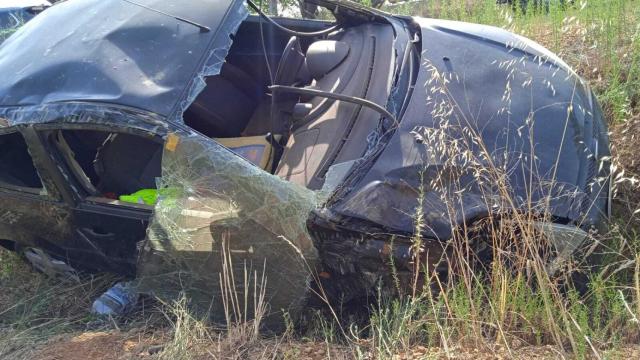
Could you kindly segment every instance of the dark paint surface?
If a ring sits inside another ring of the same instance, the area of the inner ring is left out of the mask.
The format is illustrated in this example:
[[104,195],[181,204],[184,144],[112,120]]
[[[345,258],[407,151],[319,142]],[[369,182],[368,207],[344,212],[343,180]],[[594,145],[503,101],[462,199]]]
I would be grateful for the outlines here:
[[245,15],[239,0],[221,0],[169,2],[156,0],[130,1],[75,0],[59,4],[23,26],[0,46],[0,130],[4,132],[19,131],[23,133],[41,179],[48,191],[47,195],[32,194],[13,189],[0,189],[0,238],[16,242],[21,247],[41,247],[81,268],[93,271],[110,271],[125,275],[134,275],[138,242],[144,239],[151,212],[93,203],[85,198],[62,160],[41,136],[44,132],[62,128],[109,130],[162,137],[169,131],[184,132],[180,125],[183,104],[190,102],[199,90],[199,76],[215,74],[226,53],[234,27]]
[[[189,85],[202,68],[219,28],[224,22],[233,0],[214,0],[170,2],[159,0],[140,0],[135,3],[158,10],[153,11],[127,1],[75,0],[56,5],[23,26],[0,46],[0,72],[3,76],[0,86],[0,107],[37,105],[57,102],[86,101],[128,106],[166,116],[175,111],[180,101],[188,95]],[[209,27],[209,32],[171,16],[179,17]]]
[[[413,95],[398,128],[375,162],[359,174],[352,174],[350,182],[333,196],[329,210],[321,210],[322,216],[333,218],[340,223],[361,223],[399,233],[411,233],[415,227],[413,215],[418,204],[420,181],[419,173],[424,171],[426,190],[423,209],[427,217],[426,237],[445,240],[451,236],[452,227],[484,217],[491,211],[486,200],[486,188],[480,188],[473,177],[467,174],[452,179],[451,190],[465,189],[457,208],[455,219],[451,219],[441,195],[443,190],[430,189],[429,183],[443,171],[443,164],[432,156],[436,151],[417,141],[414,131],[422,127],[436,129],[442,127],[444,122],[461,130],[455,134],[463,141],[465,132],[472,132],[486,150],[482,151],[477,143],[467,148],[475,153],[491,153],[495,166],[510,167],[508,182],[518,206],[524,209],[531,203],[543,202],[548,194],[554,195],[549,208],[555,217],[587,228],[601,223],[606,215],[607,191],[603,184],[591,186],[596,175],[606,177],[609,173],[606,165],[599,175],[593,171],[600,165],[595,161],[609,155],[608,139],[602,114],[589,88],[557,57],[529,40],[494,27],[430,19],[417,19],[422,29],[422,59]],[[450,114],[444,117],[437,114],[442,103],[438,96],[452,104]],[[446,87],[433,82],[434,74],[448,80]],[[505,91],[510,88],[509,100],[505,100]],[[444,88],[445,96],[439,90]]]

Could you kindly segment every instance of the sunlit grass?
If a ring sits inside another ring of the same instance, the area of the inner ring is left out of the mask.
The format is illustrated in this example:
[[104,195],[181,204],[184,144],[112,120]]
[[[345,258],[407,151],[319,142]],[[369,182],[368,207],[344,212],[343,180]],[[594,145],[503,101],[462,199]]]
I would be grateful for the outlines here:
[[640,103],[640,21],[640,7],[635,0],[576,0],[573,4],[561,5],[559,1],[551,1],[548,12],[540,9],[533,9],[530,1],[529,10],[524,14],[517,6],[514,13],[512,6],[498,4],[493,0],[436,0],[408,2],[393,6],[389,9],[398,14],[448,19],[485,24],[504,28],[530,38],[540,43],[559,55],[581,75],[590,81],[612,121],[617,122],[623,121],[629,117],[632,108]]

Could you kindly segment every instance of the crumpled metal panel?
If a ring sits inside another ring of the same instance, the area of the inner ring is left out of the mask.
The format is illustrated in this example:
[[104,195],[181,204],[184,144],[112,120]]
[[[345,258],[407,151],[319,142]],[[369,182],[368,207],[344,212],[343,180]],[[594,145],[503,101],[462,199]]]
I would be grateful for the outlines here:
[[162,178],[159,183],[160,198],[148,234],[149,241],[143,252],[139,270],[140,289],[164,299],[176,299],[182,293],[187,294],[194,308],[203,312],[207,310],[214,320],[223,321],[230,310],[224,305],[237,300],[241,316],[253,317],[254,313],[254,295],[260,295],[261,283],[270,304],[269,316],[265,321],[266,325],[280,323],[283,318],[275,315],[285,311],[295,314],[304,304],[318,255],[304,224],[317,203],[316,194],[312,191],[287,182],[256,167],[222,146],[199,134],[182,135],[170,134],[167,139],[163,159]]
[[[297,312],[304,304],[318,255],[306,230],[306,219],[319,200],[314,192],[291,184],[256,167],[222,146],[182,125],[182,114],[205,86],[204,78],[219,73],[232,42],[231,37],[248,14],[242,1],[197,1],[179,2],[143,1],[144,5],[200,23],[213,29],[210,33],[202,33],[197,27],[124,1],[77,0],[56,6],[45,18],[20,30],[0,51],[0,70],[16,66],[26,57],[37,59],[30,64],[21,64],[17,71],[2,71],[11,75],[0,83],[0,128],[31,124],[84,128],[127,129],[144,131],[166,137],[166,147],[158,187],[161,196],[152,216],[147,241],[138,266],[140,290],[170,302],[185,293],[194,307],[222,322],[230,312],[246,319],[255,315],[254,294],[262,294],[268,305],[265,323],[282,324],[281,311]],[[50,32],[44,39],[34,35],[41,32]],[[83,31],[93,23],[99,25]]]
[[163,117],[153,113],[138,111],[137,110],[92,103],[68,102],[42,105],[11,107],[0,107],[0,128],[18,125],[41,124],[76,124],[80,125],[85,124],[118,125],[122,127],[129,127],[161,135],[167,132],[170,126]]
[[[73,101],[96,102],[130,107],[155,113],[179,122],[183,110],[202,88],[201,76],[217,74],[230,45],[230,36],[248,14],[241,0],[193,0],[174,2],[159,0],[124,1],[120,0],[75,0],[56,5],[23,26],[0,46],[0,71],[3,77],[0,87],[0,107],[30,106]],[[210,29],[206,30],[188,22],[194,22]]]
[[[539,212],[586,227],[599,224],[605,214],[600,213],[607,195],[603,185],[608,176],[608,166],[598,161],[607,158],[606,124],[588,86],[561,60],[531,41],[497,28],[439,20],[414,18],[422,28],[422,59],[415,90],[399,126],[372,166],[351,179],[332,196],[321,215],[341,223],[352,222],[356,219],[365,224],[376,225],[397,233],[411,233],[415,226],[415,210],[420,206],[425,216],[424,236],[442,240],[450,239],[453,229],[488,215],[512,212]],[[487,174],[490,168],[503,175],[501,184]],[[505,205],[505,196],[513,200]]]

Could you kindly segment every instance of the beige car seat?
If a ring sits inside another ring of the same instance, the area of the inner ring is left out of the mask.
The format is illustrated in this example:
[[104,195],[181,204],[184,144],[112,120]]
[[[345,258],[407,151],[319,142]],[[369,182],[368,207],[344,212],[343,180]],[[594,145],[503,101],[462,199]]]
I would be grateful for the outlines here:
[[[293,124],[293,128],[276,171],[277,175],[291,182],[313,189],[318,189],[322,187],[327,170],[331,165],[360,158],[368,150],[367,137],[377,128],[380,118],[379,114],[369,109],[350,103],[317,97],[303,101],[311,103],[311,109],[307,116]],[[313,77],[311,87],[320,90],[363,98],[385,106],[390,93],[394,64],[393,31],[391,26],[379,24],[367,24],[348,29],[336,39],[324,40],[310,45],[306,55],[307,68]],[[331,56],[336,56],[335,61],[331,61]],[[323,73],[323,66],[327,72]]]

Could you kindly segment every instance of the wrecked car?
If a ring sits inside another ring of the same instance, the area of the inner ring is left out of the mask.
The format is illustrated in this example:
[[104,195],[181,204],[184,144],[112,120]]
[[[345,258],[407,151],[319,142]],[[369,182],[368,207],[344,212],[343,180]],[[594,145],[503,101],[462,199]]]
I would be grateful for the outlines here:
[[[366,297],[394,270],[401,280],[414,272],[412,246],[417,235],[430,256],[435,256],[456,230],[502,211],[495,183],[479,181],[477,168],[494,166],[512,194],[508,212],[536,211],[541,203],[554,233],[571,233],[572,249],[605,223],[610,203],[607,130],[598,102],[587,84],[558,57],[530,40],[494,27],[444,20],[394,16],[345,1],[312,0],[334,14],[335,22],[275,18],[257,13],[255,4],[238,0],[136,1],[74,0],[53,6],[37,21],[28,23],[0,46],[0,244],[22,253],[37,269],[58,275],[75,271],[110,272],[138,279],[140,290],[165,299],[187,294],[194,305],[223,320],[228,311],[248,307],[237,300],[259,298],[269,304],[269,314],[296,314],[306,303],[315,279],[323,283],[327,296],[347,301]],[[464,142],[467,150],[447,154]],[[446,146],[433,142],[438,132]],[[416,228],[416,216],[424,222]]]

